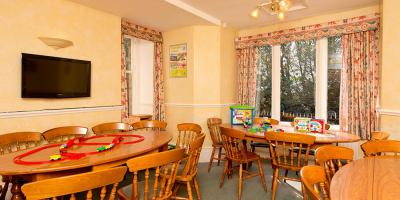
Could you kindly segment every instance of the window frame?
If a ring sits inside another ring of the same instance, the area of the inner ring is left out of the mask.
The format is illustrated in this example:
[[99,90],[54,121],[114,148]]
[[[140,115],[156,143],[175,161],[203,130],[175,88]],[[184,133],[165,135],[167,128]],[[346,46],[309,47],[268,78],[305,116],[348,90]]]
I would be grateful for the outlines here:
[[[327,106],[328,96],[328,38],[324,37],[316,40],[316,67],[315,106],[315,117],[319,119],[323,119],[327,121]],[[271,117],[275,119],[280,119],[281,111],[280,107],[281,77],[281,44],[272,45],[272,79],[271,110]],[[331,125],[331,130],[339,130],[341,126],[337,125]],[[290,126],[290,122],[281,122],[282,125],[286,125]]]

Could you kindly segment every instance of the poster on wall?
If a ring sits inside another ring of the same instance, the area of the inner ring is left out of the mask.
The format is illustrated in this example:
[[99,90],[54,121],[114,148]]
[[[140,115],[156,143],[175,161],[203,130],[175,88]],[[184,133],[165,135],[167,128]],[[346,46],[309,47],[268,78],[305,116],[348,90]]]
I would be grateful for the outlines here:
[[179,77],[187,77],[187,44],[177,44],[179,45],[174,45],[170,46],[169,52],[170,76],[174,78]]

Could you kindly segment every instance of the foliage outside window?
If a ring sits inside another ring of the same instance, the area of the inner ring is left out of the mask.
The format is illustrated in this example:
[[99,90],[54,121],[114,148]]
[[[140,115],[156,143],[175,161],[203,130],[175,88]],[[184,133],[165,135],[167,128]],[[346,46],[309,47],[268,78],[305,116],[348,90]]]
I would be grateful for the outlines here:
[[339,124],[339,113],[340,91],[341,72],[342,66],[342,50],[341,37],[337,36],[328,38],[328,90],[327,115],[327,119],[328,123],[333,124]]
[[[326,118],[328,123],[333,124],[339,124],[340,81],[341,77],[342,61],[342,55],[341,36],[318,40],[296,41],[283,44],[279,46],[263,46],[258,48],[258,63],[257,80],[256,103],[256,116],[269,117],[274,116],[282,121],[291,121],[296,117]],[[273,92],[272,84],[279,85],[278,79],[275,77],[280,77],[280,86],[279,91],[280,96],[273,97]],[[319,112],[321,116],[315,116],[317,106],[317,102],[320,108],[326,108],[327,113],[323,114]],[[317,72],[323,79],[316,80]],[[328,57],[317,57],[317,55],[326,55],[327,51]],[[276,105],[272,105],[272,98],[277,102]],[[280,59],[280,62],[272,61],[274,59]],[[317,96],[316,87],[320,90]],[[320,64],[317,67],[317,59]],[[321,63],[328,63],[326,66]],[[326,76],[322,74],[327,72]],[[276,78],[273,81],[272,77]]]
[[292,121],[294,117],[314,117],[315,111],[315,79],[316,57],[316,40],[310,40],[306,41],[298,41],[286,43],[281,45],[281,121]]
[[257,82],[256,103],[256,116],[267,117],[271,117],[271,111],[272,101],[271,97],[272,93],[272,50],[271,46],[263,46],[258,48],[259,59],[258,60]]

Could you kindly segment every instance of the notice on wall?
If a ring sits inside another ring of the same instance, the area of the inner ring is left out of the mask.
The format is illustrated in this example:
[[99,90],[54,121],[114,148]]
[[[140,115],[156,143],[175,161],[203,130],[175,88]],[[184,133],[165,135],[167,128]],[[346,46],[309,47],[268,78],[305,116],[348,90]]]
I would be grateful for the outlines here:
[[170,77],[176,78],[179,77],[187,77],[187,44],[177,44],[179,45],[174,45],[170,46],[169,51],[169,55],[170,73]]

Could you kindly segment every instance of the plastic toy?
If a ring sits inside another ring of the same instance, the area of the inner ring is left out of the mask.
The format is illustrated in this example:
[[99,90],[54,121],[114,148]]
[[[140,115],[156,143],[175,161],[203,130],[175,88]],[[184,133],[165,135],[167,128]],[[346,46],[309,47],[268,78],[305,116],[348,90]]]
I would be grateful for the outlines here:
[[58,154],[50,156],[50,160],[53,161],[61,160],[61,158],[62,158],[60,154]]
[[[67,142],[61,145],[59,144],[49,144],[45,146],[39,147],[21,154],[15,157],[14,158],[14,163],[24,165],[44,164],[52,162],[67,160],[77,160],[89,155],[100,153],[100,152],[111,149],[117,145],[122,144],[124,145],[137,143],[143,141],[144,137],[140,135],[132,134],[109,134],[105,135],[95,136],[84,138],[76,138],[68,140]],[[59,154],[48,156],[51,158],[47,160],[40,160],[36,161],[28,160],[23,160],[28,156],[39,152],[48,149],[53,148],[59,148]],[[84,145],[96,145],[100,146],[96,151],[88,152],[68,152],[69,148],[75,146],[81,146]],[[89,140],[97,138],[103,138],[105,137],[112,138],[112,142],[106,142],[108,143],[100,142],[89,142]],[[137,138],[128,141],[122,142],[123,138]]]
[[322,119],[311,119],[309,126],[310,133],[311,132],[316,133],[323,133],[324,131],[325,121]]
[[244,124],[242,123],[246,120],[244,119],[250,119],[250,126],[253,122],[254,116],[254,108],[253,106],[243,105],[232,105],[231,107],[230,105],[231,115],[231,124],[233,125]]
[[275,133],[276,132],[286,132],[282,129],[276,129]]
[[296,131],[301,132],[309,132],[309,126],[311,119],[309,118],[294,118],[294,127]]

